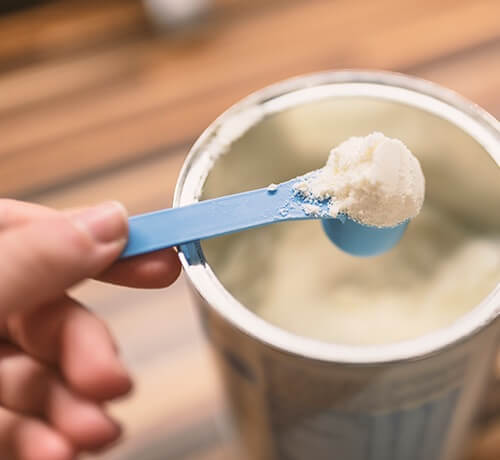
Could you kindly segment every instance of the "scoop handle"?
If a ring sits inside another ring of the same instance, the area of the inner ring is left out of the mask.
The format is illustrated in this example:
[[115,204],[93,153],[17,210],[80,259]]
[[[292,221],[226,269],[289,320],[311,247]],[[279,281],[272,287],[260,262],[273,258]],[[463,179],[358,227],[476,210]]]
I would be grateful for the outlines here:
[[[315,217],[306,215],[301,206],[293,203],[294,192],[292,188],[296,179],[279,185],[275,191],[264,188],[208,200],[185,206],[161,210],[136,216],[129,218],[129,240],[120,258],[126,258],[193,241],[215,237],[280,221],[296,219],[309,219]],[[286,214],[282,209],[286,207]]]

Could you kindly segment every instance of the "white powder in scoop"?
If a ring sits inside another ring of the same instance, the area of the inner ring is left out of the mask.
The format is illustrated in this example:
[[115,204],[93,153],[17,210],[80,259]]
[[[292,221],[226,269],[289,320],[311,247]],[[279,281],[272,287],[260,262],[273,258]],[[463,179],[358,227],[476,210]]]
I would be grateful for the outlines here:
[[331,151],[326,165],[315,174],[305,176],[303,181],[296,184],[295,189],[309,198],[316,200],[332,198],[329,209],[330,216],[335,217],[340,212],[344,212],[353,219],[365,224],[380,227],[391,227],[416,216],[420,211],[423,203],[425,190],[425,180],[418,160],[400,140],[389,138],[377,131],[365,137],[352,137],[340,144]]

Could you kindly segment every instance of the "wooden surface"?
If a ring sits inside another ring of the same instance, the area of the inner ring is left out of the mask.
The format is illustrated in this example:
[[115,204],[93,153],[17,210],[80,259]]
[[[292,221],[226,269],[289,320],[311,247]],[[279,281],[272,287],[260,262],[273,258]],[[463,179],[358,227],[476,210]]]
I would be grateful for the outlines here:
[[[195,29],[156,35],[150,29],[139,2],[128,0],[67,0],[0,19],[0,195],[30,200],[61,208],[111,199],[122,200],[132,214],[170,205],[176,176],[191,143],[220,112],[253,90],[286,77],[318,70],[352,67],[388,69],[424,77],[454,89],[499,116],[500,110],[500,1],[496,0],[443,0],[439,1],[357,0],[218,0],[211,14]],[[223,460],[236,458],[232,444],[221,437],[217,428],[223,409],[223,394],[188,298],[185,281],[181,278],[171,289],[146,292],[89,283],[76,288],[75,295],[109,321],[120,342],[124,356],[137,378],[135,395],[114,405],[112,409],[126,427],[126,437],[116,448],[96,457],[104,460],[161,459]],[[498,460],[500,456],[500,386],[495,380],[485,398],[482,415],[469,449],[469,460]]]

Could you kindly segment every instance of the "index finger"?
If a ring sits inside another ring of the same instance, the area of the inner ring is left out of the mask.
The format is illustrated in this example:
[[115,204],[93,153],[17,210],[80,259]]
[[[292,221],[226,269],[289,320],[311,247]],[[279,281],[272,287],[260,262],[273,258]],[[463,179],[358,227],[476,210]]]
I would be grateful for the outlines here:
[[96,278],[99,280],[115,284],[139,288],[160,288],[168,286],[176,280],[180,273],[181,269],[181,265],[176,252],[173,248],[168,248],[163,250],[118,261],[103,273]]

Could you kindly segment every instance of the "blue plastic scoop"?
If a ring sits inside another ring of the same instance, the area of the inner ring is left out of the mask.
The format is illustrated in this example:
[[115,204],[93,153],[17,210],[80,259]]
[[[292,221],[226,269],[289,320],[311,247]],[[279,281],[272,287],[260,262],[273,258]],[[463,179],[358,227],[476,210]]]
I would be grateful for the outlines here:
[[330,240],[343,250],[355,256],[373,256],[391,249],[401,238],[407,226],[407,221],[393,227],[382,228],[363,225],[342,214],[335,218],[328,217],[329,199],[313,203],[293,188],[294,184],[303,179],[296,178],[275,186],[203,201],[193,204],[134,216],[129,219],[129,238],[128,243],[121,257],[125,258],[191,242],[279,222],[294,220],[321,219],[325,231]]

